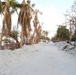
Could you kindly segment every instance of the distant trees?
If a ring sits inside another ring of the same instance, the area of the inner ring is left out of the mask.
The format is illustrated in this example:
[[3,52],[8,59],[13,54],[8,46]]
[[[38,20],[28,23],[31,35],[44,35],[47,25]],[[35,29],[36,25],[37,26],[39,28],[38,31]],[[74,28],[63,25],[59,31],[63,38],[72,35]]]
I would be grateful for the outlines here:
[[56,35],[59,40],[69,40],[69,38],[70,34],[68,28],[67,30],[66,26],[62,26],[62,25],[58,27],[57,31],[57,35]]
[[[66,19],[65,23],[66,26],[61,26],[58,27],[56,35],[51,39],[54,40],[59,40],[57,39],[62,40],[71,40],[69,41],[73,40],[71,41],[76,41],[76,1],[74,1],[74,3],[69,10],[67,10],[65,14],[64,14]],[[66,28],[67,25],[69,28],[69,30],[66,29]]]
[[47,30],[43,30],[42,33],[41,39],[44,41],[50,41],[50,38],[48,36],[49,32]]
[[48,31],[43,31],[43,34],[46,38],[48,35]]
[[70,34],[70,40],[76,40],[76,1],[74,1],[74,3],[70,9],[66,11],[68,12],[65,13],[66,20],[66,24],[69,26]]
[[54,40],[61,40],[62,41],[69,40],[70,33],[68,29],[65,27],[67,26],[59,25],[57,29],[56,35],[51,39]]

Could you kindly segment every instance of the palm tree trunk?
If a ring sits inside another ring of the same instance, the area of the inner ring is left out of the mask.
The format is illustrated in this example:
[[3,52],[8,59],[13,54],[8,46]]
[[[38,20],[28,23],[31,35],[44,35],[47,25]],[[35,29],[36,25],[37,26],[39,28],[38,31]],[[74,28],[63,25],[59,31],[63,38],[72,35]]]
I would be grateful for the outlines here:
[[1,50],[2,40],[2,34],[0,32],[0,48]]
[[75,44],[74,44],[76,48],[76,25],[75,27]]
[[70,41],[71,43],[72,35],[72,24],[70,22]]
[[24,36],[23,32],[22,32],[20,44],[20,48],[22,48]]

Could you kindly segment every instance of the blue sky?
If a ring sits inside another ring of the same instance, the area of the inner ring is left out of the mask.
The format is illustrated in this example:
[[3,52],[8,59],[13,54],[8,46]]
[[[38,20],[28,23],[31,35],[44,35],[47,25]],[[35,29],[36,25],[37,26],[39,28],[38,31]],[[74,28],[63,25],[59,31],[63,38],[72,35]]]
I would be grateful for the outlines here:
[[[39,17],[40,22],[42,23],[43,21],[44,25],[42,26],[43,30],[45,30],[49,31],[49,36],[51,37],[55,35],[57,27],[57,25],[62,24],[64,21],[64,15],[63,15],[66,11],[67,10],[71,7],[74,1],[75,0],[31,0],[31,4],[32,3],[36,4],[35,8],[39,9],[43,14],[40,16]],[[13,14],[13,19],[18,19],[16,17],[18,16],[14,15]],[[23,0],[17,0],[17,2],[21,3]],[[18,20],[13,20],[13,23],[16,24],[16,21]],[[4,0],[2,0],[2,1],[3,1]]]

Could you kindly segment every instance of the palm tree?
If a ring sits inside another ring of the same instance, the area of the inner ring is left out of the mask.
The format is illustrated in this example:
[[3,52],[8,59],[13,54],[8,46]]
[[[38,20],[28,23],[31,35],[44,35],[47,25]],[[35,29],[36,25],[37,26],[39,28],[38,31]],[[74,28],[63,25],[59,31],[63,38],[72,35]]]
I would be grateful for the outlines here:
[[[1,49],[2,38],[2,34],[0,32],[0,47]],[[1,0],[0,1],[0,14],[2,11],[2,4]]]
[[39,24],[37,31],[36,42],[36,43],[40,42],[40,40],[42,33],[41,35],[42,31],[41,26]]
[[23,41],[25,36],[27,39],[27,43],[29,43],[30,35],[31,28],[31,24],[30,23],[32,18],[31,14],[33,9],[32,9],[30,5],[30,1],[28,0],[27,0],[27,4],[25,1],[26,0],[23,0],[22,4],[23,6],[20,10],[18,20],[18,24],[20,24],[22,28],[22,32],[21,37],[20,47],[22,47]]
[[[20,46],[21,48],[25,37],[27,38],[27,43],[30,43],[31,37],[30,33],[31,35],[30,31],[31,33],[31,24],[30,23],[32,18],[32,14],[35,13],[35,22],[37,18],[37,14],[39,11],[34,12],[34,9],[33,11],[32,6],[34,6],[34,4],[31,6],[30,0],[27,0],[27,2],[24,0],[23,0],[22,4],[19,4],[14,1],[16,0],[6,0],[6,2],[1,2],[1,0],[0,1],[0,13],[3,13],[3,17],[4,15],[3,20],[2,35],[8,37],[12,36],[11,35],[11,29],[12,23],[11,25],[12,21],[11,17],[12,13],[15,13],[13,12],[18,10],[15,8],[20,8],[20,11],[18,17],[18,24],[20,24],[22,28],[22,30],[21,39]],[[38,22],[35,26],[36,21],[34,24],[35,30],[34,31],[36,35],[36,39],[37,41],[40,37],[41,33],[41,28],[39,23]]]
[[1,48],[2,38],[2,34],[0,32],[0,50]]
[[11,28],[11,24],[12,26],[11,22],[12,22],[11,18],[12,12],[13,14],[15,10],[16,12],[16,7],[19,7],[15,0],[6,0],[6,2],[1,2],[1,0],[0,1],[0,13],[2,13],[4,17],[3,20],[2,32],[2,36],[10,37],[8,36],[10,36]]
[[[2,27],[3,32],[2,30],[4,36],[5,35],[7,38],[10,34],[11,30],[11,21],[12,23],[11,16],[13,12],[14,14],[14,10],[15,11],[17,6],[16,5],[16,1],[14,0],[7,0],[5,3],[4,9],[4,13],[3,24],[3,29]],[[12,8],[12,9],[9,8],[13,7]]]
[[33,22],[34,24],[34,32],[32,38],[32,43],[38,43],[40,40],[42,30],[38,19],[38,13],[42,14],[39,10],[35,10],[35,17]]

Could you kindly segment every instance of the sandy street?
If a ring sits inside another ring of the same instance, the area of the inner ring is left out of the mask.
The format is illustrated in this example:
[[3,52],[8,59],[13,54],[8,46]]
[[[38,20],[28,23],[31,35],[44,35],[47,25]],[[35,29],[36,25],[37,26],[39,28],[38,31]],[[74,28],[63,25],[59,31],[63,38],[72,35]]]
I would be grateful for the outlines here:
[[[43,48],[38,48],[38,50],[36,46],[37,53],[32,57],[31,58],[31,59],[28,58],[27,60],[19,61],[17,62],[19,63],[15,63],[11,65],[9,65],[6,67],[0,68],[0,75],[76,75],[76,58],[69,54],[64,52],[65,51],[58,50],[57,46],[56,48],[55,46],[51,41],[51,43],[47,43],[42,46],[41,47]],[[21,58],[24,59],[24,58],[25,57]]]

